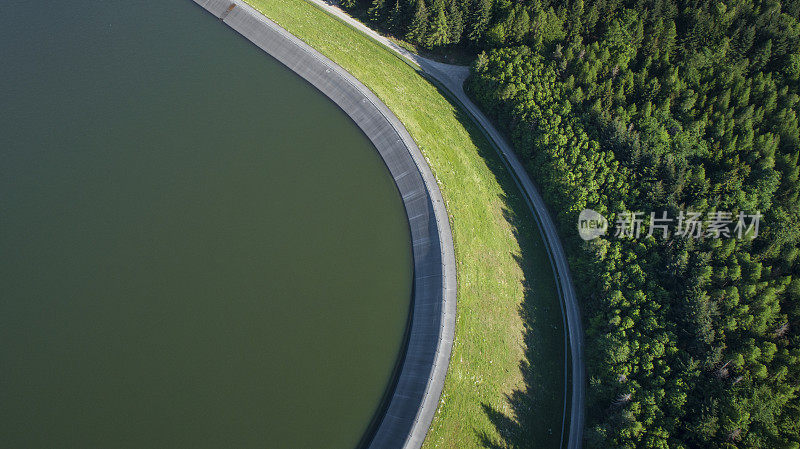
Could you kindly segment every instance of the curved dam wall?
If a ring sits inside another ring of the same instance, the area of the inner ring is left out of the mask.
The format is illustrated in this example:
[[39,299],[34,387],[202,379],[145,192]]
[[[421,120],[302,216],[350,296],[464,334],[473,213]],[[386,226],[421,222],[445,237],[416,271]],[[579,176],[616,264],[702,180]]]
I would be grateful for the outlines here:
[[449,362],[453,343],[456,313],[456,282],[455,261],[451,230],[444,203],[435,178],[416,144],[397,118],[370,90],[339,66],[268,19],[241,0],[193,0],[199,5],[316,87],[345,111],[372,142],[388,167],[402,198],[411,232],[414,272],[413,301],[408,339],[393,391],[369,441],[369,448],[416,448],[421,447],[437,408]]

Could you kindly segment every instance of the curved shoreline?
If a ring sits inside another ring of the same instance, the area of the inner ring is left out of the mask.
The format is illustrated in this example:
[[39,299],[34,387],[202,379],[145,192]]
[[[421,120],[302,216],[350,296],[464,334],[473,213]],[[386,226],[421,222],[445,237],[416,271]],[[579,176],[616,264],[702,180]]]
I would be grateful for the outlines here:
[[[469,74],[469,67],[436,62],[408,51],[360,22],[326,0],[305,0],[348,24],[400,56],[426,76],[442,85],[462,106],[490,141],[513,176],[515,182],[522,192],[543,236],[562,302],[571,366],[571,398],[569,410],[569,426],[566,444],[567,449],[578,449],[582,448],[585,420],[586,381],[583,341],[584,337],[580,309],[565,252],[555,224],[540,193],[514,151],[503,136],[465,93],[463,86]],[[566,419],[562,424],[562,436],[566,425]],[[565,391],[568,380],[565,376]],[[567,410],[566,406],[563,412],[566,416]]]
[[445,205],[436,180],[415,142],[394,114],[365,86],[342,68],[264,16],[241,0],[192,0],[309,82],[338,105],[362,130],[377,149],[387,166],[401,195],[410,227],[414,265],[413,303],[410,328],[405,352],[394,389],[369,445],[370,448],[417,448],[422,445],[437,409],[449,363],[455,332],[456,304],[456,269],[452,235]]

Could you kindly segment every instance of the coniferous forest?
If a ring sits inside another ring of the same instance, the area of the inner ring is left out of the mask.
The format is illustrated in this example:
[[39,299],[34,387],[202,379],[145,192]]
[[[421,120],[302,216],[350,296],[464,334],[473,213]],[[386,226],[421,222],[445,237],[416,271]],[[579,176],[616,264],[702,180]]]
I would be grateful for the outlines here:
[[[507,135],[547,200],[570,256],[570,266],[579,293],[586,332],[588,391],[586,446],[594,448],[800,448],[800,266],[798,256],[800,233],[799,173],[800,0],[683,1],[679,0],[519,0],[342,0],[342,5],[383,31],[427,49],[469,51],[476,56],[466,90]],[[608,235],[586,242],[576,236],[577,215],[585,208],[596,210],[613,221],[626,211],[643,211],[645,231],[638,238]],[[733,217],[731,227],[717,228],[717,234],[646,235],[650,212],[675,218],[690,210],[704,217]],[[739,213],[762,215],[757,235],[736,233],[733,226]]]

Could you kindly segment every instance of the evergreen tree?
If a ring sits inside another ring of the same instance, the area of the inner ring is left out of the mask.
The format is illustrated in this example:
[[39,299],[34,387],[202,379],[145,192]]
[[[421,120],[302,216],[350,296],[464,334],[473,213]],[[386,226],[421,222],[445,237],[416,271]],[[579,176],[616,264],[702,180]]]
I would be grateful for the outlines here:
[[510,34],[514,42],[519,43],[523,42],[530,29],[530,18],[526,9],[521,7],[520,8],[516,8],[513,14],[513,18],[511,21]]
[[448,39],[451,44],[456,44],[460,42],[464,29],[464,17],[458,0],[450,0],[448,8],[448,16],[449,34]]
[[407,34],[406,35],[406,40],[416,43],[425,43],[428,35],[428,12],[425,4],[425,0],[416,0],[415,11]]
[[472,0],[467,31],[467,39],[474,44],[476,44],[481,41],[491,19],[492,4],[490,0]]
[[577,0],[574,4],[570,12],[569,18],[568,29],[571,35],[575,36],[579,35],[583,30],[584,2],[583,0]]
[[354,9],[357,4],[357,0],[340,0],[340,5],[343,9],[348,10]]
[[431,48],[443,46],[449,44],[449,29],[447,16],[445,10],[444,0],[435,0],[433,7],[433,13],[430,19],[430,24],[428,30],[428,35],[426,41],[426,45]]

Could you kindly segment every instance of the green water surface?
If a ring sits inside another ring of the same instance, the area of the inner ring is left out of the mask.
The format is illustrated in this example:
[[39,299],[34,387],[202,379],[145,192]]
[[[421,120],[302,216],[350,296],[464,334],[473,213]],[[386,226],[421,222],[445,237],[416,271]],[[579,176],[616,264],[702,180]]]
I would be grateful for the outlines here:
[[73,2],[3,0],[0,4],[0,295],[0,448],[353,448],[378,409],[400,350],[410,304],[412,269],[408,228],[400,198],[384,164],[366,138],[333,102],[188,0]]

